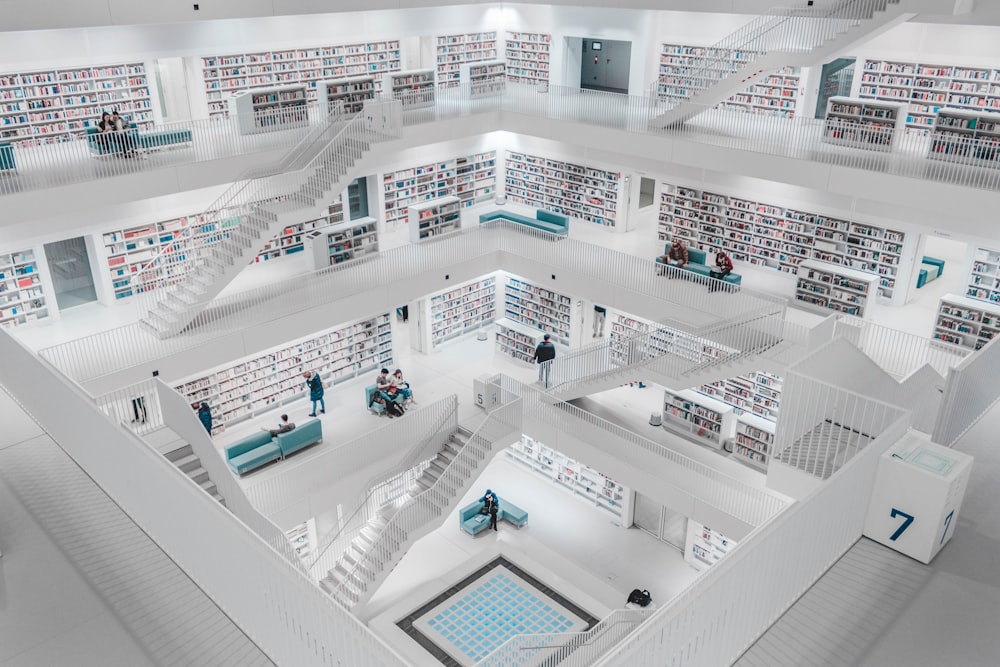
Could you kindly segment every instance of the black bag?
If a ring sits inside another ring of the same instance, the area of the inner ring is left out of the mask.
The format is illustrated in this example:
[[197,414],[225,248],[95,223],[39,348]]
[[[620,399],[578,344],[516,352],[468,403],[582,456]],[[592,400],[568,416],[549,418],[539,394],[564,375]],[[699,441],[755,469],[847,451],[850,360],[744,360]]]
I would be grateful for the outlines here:
[[635,604],[641,607],[647,607],[651,602],[651,596],[648,590],[633,589],[633,590],[629,595],[627,602]]

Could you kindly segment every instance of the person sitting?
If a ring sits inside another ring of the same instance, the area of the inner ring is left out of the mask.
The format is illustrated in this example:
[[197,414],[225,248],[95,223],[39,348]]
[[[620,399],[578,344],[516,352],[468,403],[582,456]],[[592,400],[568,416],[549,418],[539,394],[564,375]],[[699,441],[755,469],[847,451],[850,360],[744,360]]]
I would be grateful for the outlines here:
[[280,417],[280,421],[275,429],[271,429],[265,426],[261,426],[261,430],[268,432],[272,438],[279,434],[288,432],[296,428],[294,423],[290,421],[287,414],[282,414]]
[[130,124],[126,117],[120,116],[117,108],[112,111],[111,117],[115,132],[117,136],[122,152],[125,157],[135,157],[135,147],[133,144],[131,135],[129,134]]
[[121,149],[119,138],[116,132],[115,124],[110,113],[105,111],[102,114],[101,120],[97,126],[101,141],[108,153],[118,153]]
[[[733,271],[733,264],[731,259],[724,251],[720,250],[716,253],[715,260],[716,270],[710,270],[710,277],[719,281],[723,279]],[[713,292],[719,289],[719,283],[714,280],[710,282],[709,291]]]
[[683,268],[689,263],[689,257],[687,249],[683,242],[680,238],[674,238],[666,255],[661,256],[660,259],[663,263]]
[[397,388],[393,386],[388,369],[382,368],[375,381],[376,387],[376,392],[381,400],[379,402],[383,404],[386,409],[386,413],[391,417],[396,416],[400,416],[406,412],[400,403],[402,399],[402,395]]
[[486,515],[490,515],[490,528],[497,532],[497,519],[499,508],[499,503],[497,495],[489,489],[487,489],[484,496],[478,500],[483,503],[483,507],[480,509],[480,513]]
[[416,402],[413,398],[413,393],[408,382],[403,379],[403,375],[401,369],[396,369],[390,378],[391,385],[396,388],[398,392],[402,395],[403,405],[416,404]]

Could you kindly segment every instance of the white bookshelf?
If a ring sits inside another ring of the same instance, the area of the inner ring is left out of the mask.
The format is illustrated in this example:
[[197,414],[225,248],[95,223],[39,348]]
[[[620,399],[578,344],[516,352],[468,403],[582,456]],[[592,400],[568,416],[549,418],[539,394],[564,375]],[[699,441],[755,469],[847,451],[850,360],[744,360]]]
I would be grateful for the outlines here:
[[[752,52],[677,44],[662,44],[661,48],[657,91],[660,99],[685,100],[696,94],[710,81],[720,78],[746,65],[753,56]],[[720,109],[790,118],[795,116],[801,85],[801,70],[797,67],[786,66],[777,70],[760,82],[749,86],[718,105]]]
[[798,267],[795,298],[801,306],[820,311],[831,310],[861,317],[865,316],[869,299],[874,293],[878,278],[867,273],[828,263],[815,260],[807,260]]
[[383,189],[386,226],[392,228],[408,222],[408,207],[417,203],[445,196],[457,196],[464,208],[490,198],[496,193],[496,153],[492,151],[451,158],[447,160],[425,164],[385,173],[383,177]]
[[190,403],[205,401],[213,408],[213,434],[223,432],[227,426],[256,416],[273,408],[309,395],[302,373],[311,370],[318,372],[324,382],[333,385],[379,368],[392,365],[392,340],[389,313],[335,327],[319,334],[243,360],[235,364],[219,367],[203,375],[181,381],[174,387]]
[[468,87],[470,97],[474,98],[488,96],[503,92],[505,88],[506,76],[506,66],[503,60],[489,60],[473,63],[467,63],[460,66],[460,79],[462,84]]
[[773,422],[777,419],[781,400],[782,378],[777,375],[759,371],[755,371],[701,386],[699,391],[734,406],[737,410],[738,415],[749,413]]
[[952,294],[947,294],[941,298],[931,337],[941,342],[974,350],[978,350],[1000,333],[1000,305],[987,303]]
[[436,70],[438,84],[443,87],[451,87],[459,84],[461,77],[460,73],[463,64],[484,61],[494,61],[498,58],[497,41],[497,33],[493,31],[437,36],[436,41]]
[[495,333],[496,348],[500,353],[529,364],[534,364],[533,357],[535,349],[542,340],[543,334],[540,330],[505,317],[497,320],[496,335]]
[[88,127],[96,127],[103,112],[117,109],[140,129],[149,128],[153,122],[151,95],[144,62],[127,63],[6,73],[0,74],[0,140],[26,146],[67,141],[84,134]]
[[863,64],[860,78],[857,83],[858,97],[904,103],[907,107],[905,122],[906,131],[927,134],[933,130],[936,115],[945,107],[977,111],[1000,110],[1000,68],[922,63],[910,61],[866,59]]
[[587,502],[611,513],[615,517],[617,525],[621,525],[629,495],[628,489],[612,478],[545,445],[529,436],[522,434],[521,440],[514,443],[506,451],[509,459],[570,491]]
[[504,317],[551,336],[553,343],[570,347],[575,339],[572,325],[574,309],[570,297],[536,285],[528,281],[508,275],[504,285]]
[[686,244],[713,253],[722,248],[735,260],[792,273],[806,259],[816,259],[872,274],[878,277],[877,296],[892,301],[899,294],[896,289],[906,238],[903,232],[876,225],[852,222],[763,202],[663,183],[660,187],[659,198],[658,239],[666,242],[676,237],[684,240]]
[[366,257],[379,251],[379,243],[376,219],[369,217],[365,217],[343,224],[336,224],[305,234],[305,245],[311,257],[311,267],[316,270]]
[[[256,262],[265,261],[300,252],[306,251],[311,239],[316,237],[317,232],[327,227],[341,223],[344,219],[344,206],[342,196],[328,206],[325,214],[316,219],[286,226],[278,235],[266,243],[255,258]],[[326,266],[326,264],[318,264],[316,268]]]
[[704,570],[717,562],[736,546],[737,542],[729,539],[720,533],[701,523],[689,518],[685,552],[685,560],[699,570]]
[[432,238],[460,231],[461,219],[461,200],[454,196],[447,196],[408,206],[410,237],[411,242],[417,243]]
[[773,448],[773,444],[776,426],[774,422],[751,414],[742,414],[737,417],[735,439],[733,445],[732,457],[761,469],[767,468]]
[[718,449],[722,449],[724,440],[731,439],[735,431],[736,416],[733,407],[721,401],[690,389],[677,391],[666,389],[664,395],[662,417],[663,428],[691,437],[694,441]]
[[621,185],[621,173],[508,150],[506,162],[505,194],[511,201],[559,213],[582,220],[614,228],[616,224]]
[[389,73],[381,79],[382,91],[386,96],[400,100],[404,108],[412,109],[433,106],[435,99],[434,90],[435,86],[434,69],[416,69]]
[[[616,313],[611,321],[610,336],[611,355],[616,364],[626,365],[640,361],[642,355],[647,356],[665,354],[679,356],[692,361],[701,361],[722,356],[735,351],[703,338],[653,322],[622,313]],[[647,344],[641,344],[638,349],[630,345],[627,339],[650,333]]]
[[822,142],[875,151],[892,151],[902,131],[906,110],[905,105],[900,103],[868,100],[858,98],[832,97],[828,101],[827,112],[823,130]]
[[374,99],[378,93],[376,76],[371,75],[366,75],[337,79],[319,81],[316,85],[318,101],[326,101],[326,108],[329,114],[339,107],[345,113],[351,114],[360,112],[366,100]]
[[534,85],[547,84],[549,79],[551,35],[545,33],[507,32],[505,45],[506,75],[509,81]]
[[50,317],[38,265],[33,249],[26,249],[10,252],[0,252],[0,327],[10,328],[40,319]]
[[954,109],[941,109],[936,116],[928,156],[931,159],[996,168],[1000,162],[1000,108],[996,111],[977,111]]
[[1000,251],[988,248],[978,247],[975,252],[971,272],[969,277],[965,296],[974,299],[996,304],[1000,302]]
[[318,541],[315,523],[315,519],[310,519],[286,531],[286,535],[297,556],[304,561],[309,559],[315,549],[318,545]]
[[319,81],[360,76],[373,76],[377,81],[384,73],[400,70],[400,48],[398,39],[339,45],[308,47],[295,49],[205,56],[201,58],[202,77],[210,117],[225,117],[228,112],[227,98],[231,93],[254,88],[296,83],[305,84],[310,102],[318,98]]
[[240,134],[253,134],[278,130],[301,125],[308,122],[306,87],[297,85],[254,89],[236,92],[229,99],[230,114],[236,116]]
[[495,320],[496,316],[496,278],[492,275],[459,286],[429,298],[430,343],[432,347],[436,347],[449,340],[476,329]]

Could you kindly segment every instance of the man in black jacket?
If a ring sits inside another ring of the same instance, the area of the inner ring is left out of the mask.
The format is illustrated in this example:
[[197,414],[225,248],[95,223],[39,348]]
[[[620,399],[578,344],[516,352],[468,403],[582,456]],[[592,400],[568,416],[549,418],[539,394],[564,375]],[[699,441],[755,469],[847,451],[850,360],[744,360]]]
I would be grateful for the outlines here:
[[539,343],[534,352],[533,359],[539,366],[538,382],[544,382],[544,387],[549,388],[549,383],[551,363],[557,353],[554,345],[550,340],[550,334],[544,334],[542,343]]

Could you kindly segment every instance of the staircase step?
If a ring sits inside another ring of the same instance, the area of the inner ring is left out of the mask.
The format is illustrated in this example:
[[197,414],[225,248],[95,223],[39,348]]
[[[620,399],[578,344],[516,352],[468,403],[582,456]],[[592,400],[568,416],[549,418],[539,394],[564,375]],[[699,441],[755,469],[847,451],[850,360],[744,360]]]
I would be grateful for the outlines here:
[[187,472],[187,475],[194,481],[200,485],[205,481],[210,479],[209,478],[207,471],[203,468],[200,467],[192,471]]
[[173,462],[193,454],[193,450],[190,444],[184,444],[184,445],[165,454],[165,456],[169,461]]
[[176,467],[186,473],[202,468],[199,457],[192,453],[188,455],[177,459],[173,461]]

